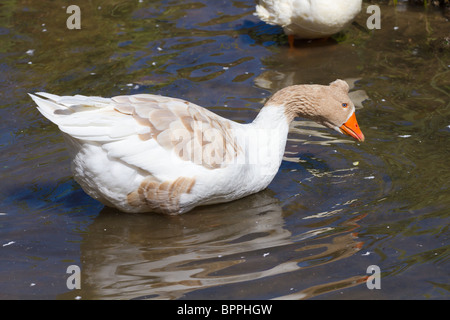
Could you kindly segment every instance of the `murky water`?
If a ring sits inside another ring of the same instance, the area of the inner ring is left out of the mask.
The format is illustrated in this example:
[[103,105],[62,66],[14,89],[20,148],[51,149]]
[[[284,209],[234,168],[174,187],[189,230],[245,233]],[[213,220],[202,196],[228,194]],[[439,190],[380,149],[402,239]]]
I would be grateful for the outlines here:
[[[0,298],[7,299],[284,299],[449,299],[449,260],[448,227],[450,208],[450,82],[449,23],[441,12],[430,8],[386,5],[381,2],[381,30],[368,31],[365,27],[368,16],[364,8],[354,25],[328,42],[298,43],[295,51],[288,50],[287,39],[279,28],[266,25],[253,16],[254,1],[76,1],[81,10],[81,30],[67,30],[66,1],[39,1],[5,0],[0,5],[0,171]],[[286,85],[302,83],[329,83],[339,77],[354,83],[353,98],[359,102],[358,119],[367,140],[360,144],[300,118],[292,127],[285,158],[277,176],[266,191],[232,203],[198,209],[178,217],[143,214],[124,214],[105,207],[88,197],[71,178],[68,155],[58,129],[39,114],[26,92],[46,91],[62,95],[82,94],[108,96],[139,93],[156,93],[186,99],[236,121],[250,122],[270,94]],[[67,289],[68,265],[78,265],[81,270],[81,289]],[[381,272],[381,289],[367,289],[368,266],[377,265]]]

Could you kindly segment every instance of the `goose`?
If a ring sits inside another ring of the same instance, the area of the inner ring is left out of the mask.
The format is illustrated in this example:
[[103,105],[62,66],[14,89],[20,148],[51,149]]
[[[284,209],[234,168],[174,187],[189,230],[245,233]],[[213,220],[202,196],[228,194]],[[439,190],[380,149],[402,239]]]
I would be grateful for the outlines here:
[[66,141],[71,159],[71,167],[74,179],[88,195],[107,206],[126,212],[153,212],[174,215],[185,213],[198,206],[228,202],[261,191],[269,185],[278,171],[283,157],[290,124],[297,116],[312,119],[326,127],[348,135],[359,141],[364,141],[364,136],[356,120],[355,107],[348,95],[349,87],[345,81],[339,79],[327,85],[310,84],[294,85],[279,90],[269,98],[251,123],[239,123],[222,117],[205,108],[181,99],[151,94],[122,95],[109,98],[79,95],[71,96],[60,96],[43,92],[29,94],[42,115],[58,126]]
[[361,10],[362,0],[259,0],[259,4],[256,5],[255,15],[268,24],[281,26],[288,37],[290,47],[293,48],[295,38],[308,39],[326,38],[342,30],[351,23]]

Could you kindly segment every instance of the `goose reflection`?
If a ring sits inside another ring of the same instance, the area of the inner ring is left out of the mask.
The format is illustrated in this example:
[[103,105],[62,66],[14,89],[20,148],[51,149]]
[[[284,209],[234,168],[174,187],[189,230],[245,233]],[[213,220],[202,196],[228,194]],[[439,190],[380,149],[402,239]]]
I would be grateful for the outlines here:
[[[265,191],[231,203],[198,208],[185,215],[170,217],[152,214],[126,214],[105,208],[94,221],[85,234],[81,247],[81,275],[82,283],[80,292],[63,295],[61,298],[68,298],[75,294],[84,299],[176,299],[188,297],[190,293],[229,284],[243,284],[272,276],[278,276],[300,270],[311,264],[320,264],[348,257],[358,251],[361,246],[352,230],[356,225],[350,221],[351,228],[334,232],[334,227],[315,227],[301,234],[294,235],[288,230],[281,206],[271,190]],[[286,260],[281,252],[290,252],[290,258]],[[315,244],[316,238],[321,240]],[[309,238],[313,242],[306,242]]]
[[152,298],[171,299],[181,297],[184,293],[202,287],[214,285],[229,281],[241,281],[234,276],[222,276],[214,275],[234,265],[244,262],[246,254],[274,246],[280,246],[290,242],[290,232],[283,228],[282,210],[276,200],[268,190],[238,201],[225,204],[198,208],[186,215],[170,217],[153,214],[125,214],[105,208],[95,220],[86,234],[81,248],[83,265],[82,269],[83,289],[83,298]]

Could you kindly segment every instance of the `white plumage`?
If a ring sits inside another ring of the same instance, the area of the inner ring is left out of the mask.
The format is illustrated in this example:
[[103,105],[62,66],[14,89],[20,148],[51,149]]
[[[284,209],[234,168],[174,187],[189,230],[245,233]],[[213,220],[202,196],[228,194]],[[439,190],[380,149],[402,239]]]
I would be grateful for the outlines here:
[[322,38],[330,36],[340,31],[353,21],[356,16],[361,10],[362,0],[259,0],[259,4],[257,5],[255,14],[263,21],[269,24],[282,26],[286,34],[300,38],[307,39]]

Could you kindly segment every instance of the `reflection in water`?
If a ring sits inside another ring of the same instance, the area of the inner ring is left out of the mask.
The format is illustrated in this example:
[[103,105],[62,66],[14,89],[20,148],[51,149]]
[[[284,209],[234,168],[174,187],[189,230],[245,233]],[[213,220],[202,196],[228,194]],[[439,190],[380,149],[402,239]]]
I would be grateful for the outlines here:
[[199,288],[212,286],[231,281],[238,281],[263,276],[264,272],[238,275],[220,275],[222,271],[245,261],[245,255],[272,246],[284,245],[289,241],[290,233],[284,229],[280,208],[275,199],[265,192],[252,197],[249,201],[239,201],[218,206],[200,208],[187,215],[175,217],[140,215],[127,215],[104,210],[91,226],[88,235],[83,241],[82,252],[84,263],[83,269],[88,283],[89,293],[94,297],[119,298],[179,298],[185,293]]
[[[96,218],[86,233],[81,246],[82,291],[74,294],[80,295],[82,299],[109,298],[132,299],[168,299],[181,298],[192,291],[236,283],[244,283],[297,271],[301,269],[324,264],[349,257],[359,250],[362,244],[358,242],[356,233],[352,232],[357,225],[356,221],[362,217],[354,218],[341,225],[342,231],[337,232],[331,227],[316,227],[294,237],[286,227],[278,201],[269,190],[260,193],[232,203],[215,206],[199,208],[184,216],[175,217],[135,214],[129,215],[106,209]],[[282,259],[274,253],[279,250],[289,252],[289,257]],[[311,296],[317,295],[311,287],[304,295]],[[354,285],[358,282],[349,280],[347,285]],[[315,219],[314,215],[304,218]],[[61,298],[68,298],[67,294]]]

